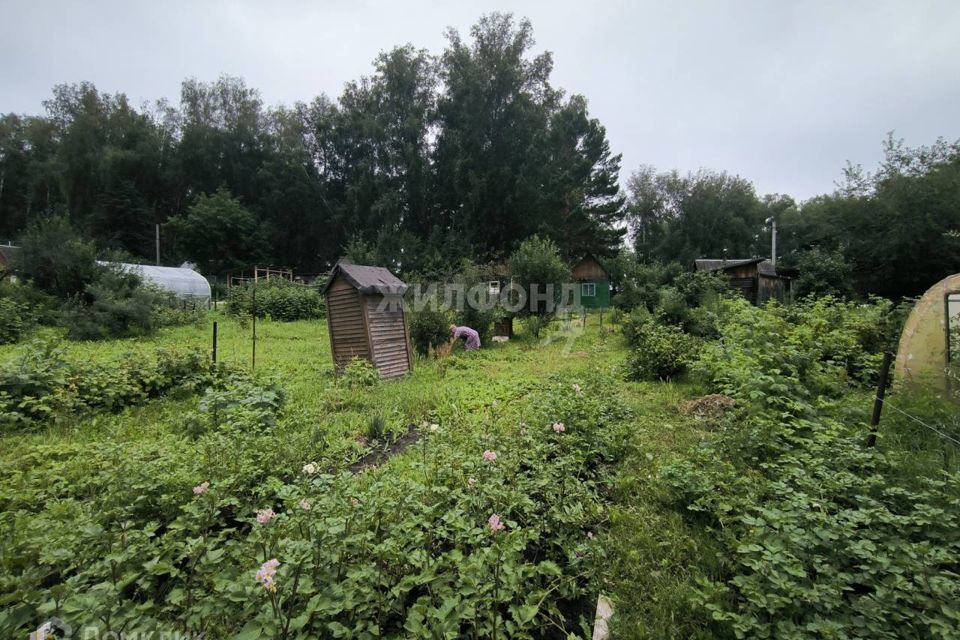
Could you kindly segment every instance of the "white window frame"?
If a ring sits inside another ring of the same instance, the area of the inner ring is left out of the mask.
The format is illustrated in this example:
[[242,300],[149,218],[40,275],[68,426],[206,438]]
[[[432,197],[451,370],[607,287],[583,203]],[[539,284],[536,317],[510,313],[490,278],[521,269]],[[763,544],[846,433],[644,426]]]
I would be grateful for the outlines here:
[[596,283],[590,282],[582,282],[581,285],[581,297],[596,297]]

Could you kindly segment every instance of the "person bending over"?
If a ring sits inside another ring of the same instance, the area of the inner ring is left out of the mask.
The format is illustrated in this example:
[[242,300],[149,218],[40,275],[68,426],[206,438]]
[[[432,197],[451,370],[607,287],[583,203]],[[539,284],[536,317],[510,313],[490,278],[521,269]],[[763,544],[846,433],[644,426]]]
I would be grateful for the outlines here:
[[464,326],[459,327],[452,323],[449,328],[452,336],[451,343],[463,337],[465,344],[465,350],[471,350],[478,349],[481,345],[478,332],[471,328]]

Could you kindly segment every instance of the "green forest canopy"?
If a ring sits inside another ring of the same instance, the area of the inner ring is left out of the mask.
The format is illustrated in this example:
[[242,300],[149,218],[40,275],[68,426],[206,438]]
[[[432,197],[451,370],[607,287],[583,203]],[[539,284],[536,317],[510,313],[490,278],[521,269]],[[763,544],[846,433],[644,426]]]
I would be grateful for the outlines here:
[[885,160],[874,175],[849,166],[837,191],[799,204],[786,195],[760,195],[746,178],[704,169],[686,175],[641,166],[620,190],[621,156],[613,153],[603,125],[589,114],[587,99],[550,85],[553,62],[550,52],[536,53],[531,22],[496,13],[481,17],[466,39],[453,29],[447,32],[447,46],[438,56],[408,44],[379,54],[371,75],[348,83],[336,101],[324,95],[289,106],[265,107],[258,92],[238,78],[224,76],[213,82],[183,81],[179,106],[163,100],[135,107],[123,94],[104,94],[88,82],[55,87],[42,115],[0,115],[0,238],[16,238],[36,217],[63,213],[102,249],[119,249],[152,261],[155,224],[162,225],[164,263],[194,260],[206,274],[257,261],[285,264],[304,274],[324,272],[349,246],[360,247],[377,261],[407,273],[442,274],[465,256],[478,260],[502,259],[533,233],[554,240],[568,260],[588,252],[611,257],[632,240],[638,260],[689,263],[696,257],[747,257],[769,254],[768,217],[779,220],[781,256],[797,264],[814,247],[846,261],[857,289],[894,296],[917,294],[943,276],[960,270],[960,145],[939,140],[932,146],[909,150],[891,136],[885,144]]

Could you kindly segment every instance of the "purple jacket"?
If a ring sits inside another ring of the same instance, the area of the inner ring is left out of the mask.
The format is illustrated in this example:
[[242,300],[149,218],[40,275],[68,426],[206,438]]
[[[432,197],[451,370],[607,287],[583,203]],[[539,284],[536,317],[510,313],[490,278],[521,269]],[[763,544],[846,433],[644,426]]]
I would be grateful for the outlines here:
[[453,335],[455,339],[464,338],[465,340],[465,348],[468,350],[478,349],[481,345],[479,334],[474,330],[465,326],[459,326],[454,331]]

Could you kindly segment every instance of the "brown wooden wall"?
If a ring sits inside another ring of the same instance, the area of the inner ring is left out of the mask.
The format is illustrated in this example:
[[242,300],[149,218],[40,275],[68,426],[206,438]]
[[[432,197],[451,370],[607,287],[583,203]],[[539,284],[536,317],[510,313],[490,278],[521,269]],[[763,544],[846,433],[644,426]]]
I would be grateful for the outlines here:
[[394,378],[402,375],[412,369],[413,361],[408,336],[408,332],[401,296],[389,296],[373,295],[365,297],[366,312],[373,355],[372,360],[383,378]]
[[341,277],[337,276],[327,292],[327,311],[331,345],[331,350],[337,369],[340,370],[348,364],[353,357],[359,357],[371,360],[370,350],[362,299],[358,291]]
[[571,272],[571,276],[573,280],[578,281],[584,280],[591,281],[609,280],[609,276],[598,262],[590,256],[587,256],[577,264]]
[[788,293],[788,281],[781,278],[759,275],[758,280],[759,287],[757,297],[757,304],[762,304],[772,298],[782,301],[786,300]]

